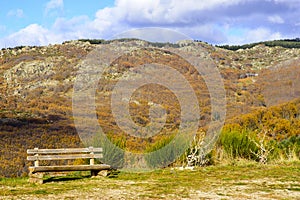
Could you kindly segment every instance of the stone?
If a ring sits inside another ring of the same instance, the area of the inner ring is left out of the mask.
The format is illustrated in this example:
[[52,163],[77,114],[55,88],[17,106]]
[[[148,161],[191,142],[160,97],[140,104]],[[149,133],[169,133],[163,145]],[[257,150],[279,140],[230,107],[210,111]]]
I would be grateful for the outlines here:
[[29,176],[29,183],[43,184],[43,180],[44,174],[42,173],[30,173]]

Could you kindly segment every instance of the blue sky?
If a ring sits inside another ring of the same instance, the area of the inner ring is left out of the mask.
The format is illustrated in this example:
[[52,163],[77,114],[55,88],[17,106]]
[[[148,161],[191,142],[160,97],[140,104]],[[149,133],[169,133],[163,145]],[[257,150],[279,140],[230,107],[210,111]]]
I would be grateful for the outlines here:
[[44,45],[58,43],[68,40],[83,38],[100,38],[109,39],[114,35],[134,28],[157,27],[166,28],[177,31],[187,35],[192,38],[208,42],[214,44],[241,44],[265,40],[300,37],[300,0],[114,0],[88,0],[84,1],[60,0],[14,0],[8,1],[4,0],[0,0],[0,48],[22,45]]

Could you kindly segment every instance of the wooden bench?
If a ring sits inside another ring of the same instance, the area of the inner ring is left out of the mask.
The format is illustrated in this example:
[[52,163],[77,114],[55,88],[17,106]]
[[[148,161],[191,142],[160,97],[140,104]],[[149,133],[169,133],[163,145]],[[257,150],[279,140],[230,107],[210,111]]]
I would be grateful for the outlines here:
[[[40,149],[36,148],[27,150],[27,160],[34,161],[34,166],[29,166],[29,182],[36,183],[43,183],[43,177],[44,173],[49,172],[55,172],[76,171],[91,171],[91,176],[97,176],[99,175],[106,176],[108,172],[111,168],[109,165],[103,164],[95,164],[95,159],[102,158],[103,156],[102,152],[102,148],[96,148],[91,147],[87,148],[76,148],[54,149]],[[40,161],[66,160],[74,160],[77,159],[89,159],[89,164],[81,165],[60,165],[40,166]]]

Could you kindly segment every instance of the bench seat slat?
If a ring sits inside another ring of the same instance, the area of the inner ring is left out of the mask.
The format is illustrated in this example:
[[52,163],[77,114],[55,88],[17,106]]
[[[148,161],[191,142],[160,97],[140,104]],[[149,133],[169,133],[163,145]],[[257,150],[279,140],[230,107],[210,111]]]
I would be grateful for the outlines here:
[[98,152],[100,153],[104,150],[101,148],[91,148],[93,149],[87,148],[69,148],[65,149],[29,149],[27,150],[27,154],[50,154],[67,153],[90,153],[91,151],[96,153]]
[[103,155],[101,154],[71,154],[67,155],[43,155],[31,156],[27,156],[27,160],[31,161],[40,160],[61,160],[70,159],[68,160],[75,159],[86,159],[99,158],[103,158]]
[[68,171],[82,171],[99,170],[108,170],[111,168],[110,165],[102,164],[96,165],[73,165],[55,166],[43,166],[33,167],[29,167],[29,171],[32,173],[43,172],[51,172]]

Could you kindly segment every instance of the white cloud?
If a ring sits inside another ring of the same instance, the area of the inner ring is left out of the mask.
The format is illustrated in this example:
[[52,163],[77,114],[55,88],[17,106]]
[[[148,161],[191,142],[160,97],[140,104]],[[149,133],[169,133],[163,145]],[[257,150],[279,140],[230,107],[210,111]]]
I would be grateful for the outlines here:
[[282,39],[282,35],[278,32],[272,32],[271,30],[264,28],[256,28],[258,29],[250,30],[246,35],[246,40],[252,42],[271,40]]
[[261,28],[251,29],[245,29],[241,31],[242,33],[238,35],[228,36],[228,40],[227,43],[232,44],[244,44],[257,42],[264,41],[272,40],[283,39],[283,37],[281,33],[277,32],[273,32],[270,30],[269,29],[260,27]]
[[7,16],[12,17],[23,18],[24,17],[24,13],[22,9],[16,9],[14,10],[10,10],[7,14]]
[[161,24],[177,24],[181,23],[185,24],[191,22],[197,16],[193,16],[196,12],[200,13],[221,6],[224,7],[237,4],[246,0],[212,0],[208,1],[190,0],[142,0],[144,1],[136,0],[117,0],[114,9],[109,10],[111,11],[119,16],[123,16],[122,20],[131,23],[136,24],[147,23],[152,24],[156,23]]
[[[163,1],[159,0],[146,0],[142,1],[138,0],[117,0],[114,7],[110,8],[105,8],[98,11],[95,16],[95,19],[89,23],[89,28],[95,32],[97,32],[99,36],[106,38],[110,38],[111,36],[132,28],[155,27],[162,27],[171,28],[180,32],[182,31],[190,36],[196,36],[194,38],[218,42],[226,37],[219,30],[215,28],[213,24],[202,22],[195,23],[195,16],[190,13],[197,12],[201,13],[201,11],[212,8],[219,5],[225,6],[234,5],[242,0],[214,0],[203,2],[205,1],[191,0],[167,0]],[[159,35],[157,35],[157,39],[160,40]]]
[[86,16],[80,16],[70,19],[60,18],[56,19],[56,20],[51,30],[53,32],[62,36],[60,37],[64,40],[76,39],[81,38],[91,38],[95,37],[96,34],[100,34],[97,31],[93,30],[90,26],[91,20]]
[[269,16],[268,19],[270,22],[277,24],[283,24],[285,22],[284,19],[283,19],[278,15],[272,15],[274,16]]
[[57,43],[61,40],[61,36],[53,33],[47,29],[44,28],[37,24],[32,24],[22,29],[15,33],[14,33],[7,37],[0,40],[0,44],[3,48],[5,46],[9,47],[8,46],[12,47],[22,45],[46,45],[50,43]]
[[285,0],[272,0],[276,3],[284,3],[289,6],[292,7],[299,7],[298,4],[299,4],[299,0],[287,0],[289,1]]
[[45,13],[46,14],[47,14],[52,10],[58,10],[56,9],[62,10],[64,5],[64,4],[63,0],[51,0],[46,4]]
[[[282,30],[291,17],[289,8],[281,12],[282,5],[291,5],[282,0],[266,0],[262,1],[254,0],[212,0],[208,1],[188,0],[116,0],[114,6],[101,9],[97,11],[92,19],[86,16],[76,16],[70,19],[62,18],[57,18],[51,27],[45,27],[35,24],[29,26],[7,37],[5,40],[13,45],[25,45],[20,43],[31,41],[36,45],[38,43],[42,45],[49,43],[61,42],[66,40],[82,38],[101,38],[108,39],[115,35],[134,28],[155,27],[160,27],[169,28],[183,33],[193,38],[217,44],[223,43],[240,44],[264,40],[278,39],[288,35],[290,30]],[[63,0],[49,0],[45,8],[45,12],[49,17],[49,14],[56,16],[64,9],[64,4]],[[44,36],[39,33],[35,33],[27,34],[30,30],[34,30],[38,31],[45,32]],[[263,2],[266,7],[258,7]],[[277,27],[277,31],[273,31],[273,27]],[[159,33],[156,38],[161,39]],[[296,27],[295,32],[299,32]]]

